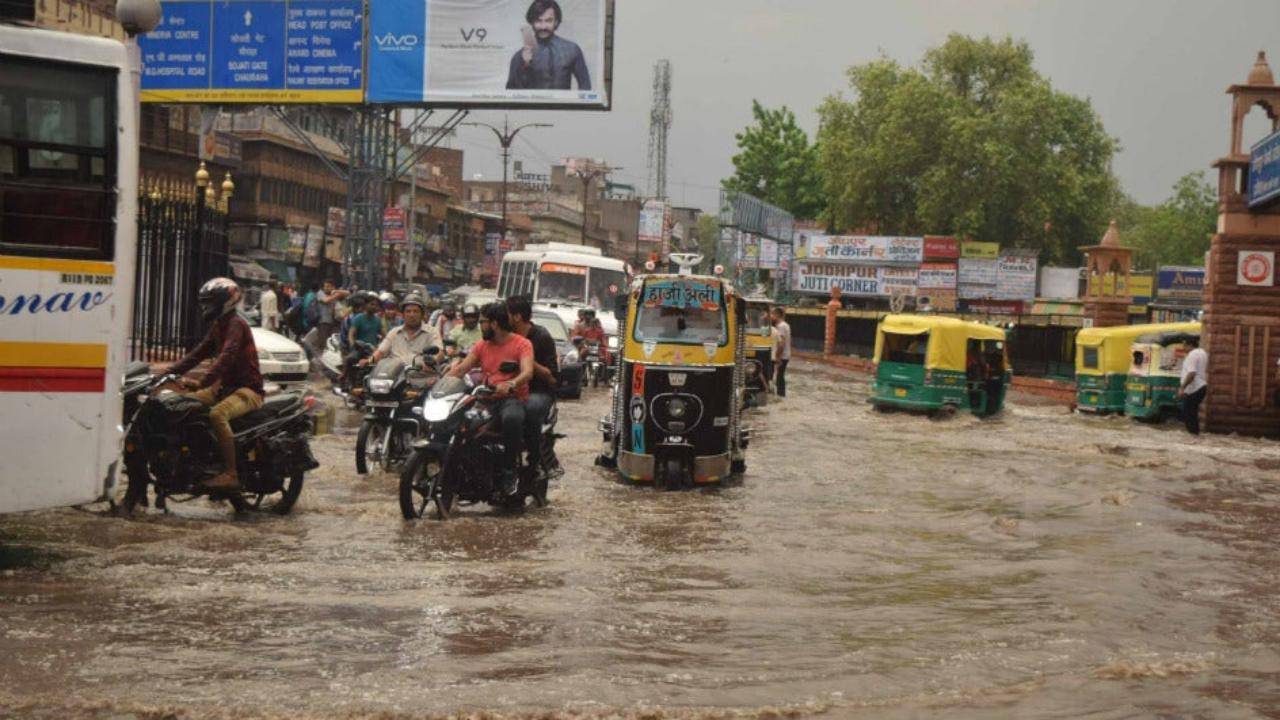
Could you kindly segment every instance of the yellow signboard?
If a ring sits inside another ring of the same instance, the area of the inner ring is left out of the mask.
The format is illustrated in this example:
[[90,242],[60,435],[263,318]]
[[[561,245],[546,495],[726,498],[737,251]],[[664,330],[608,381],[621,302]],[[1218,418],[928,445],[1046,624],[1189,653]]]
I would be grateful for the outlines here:
[[967,241],[961,243],[961,258],[988,259],[993,259],[998,258],[1000,249],[998,243]]

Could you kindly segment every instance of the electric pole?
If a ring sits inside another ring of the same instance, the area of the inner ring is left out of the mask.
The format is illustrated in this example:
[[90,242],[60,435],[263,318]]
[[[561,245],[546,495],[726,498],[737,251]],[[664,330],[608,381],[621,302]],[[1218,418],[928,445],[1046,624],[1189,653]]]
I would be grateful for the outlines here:
[[585,246],[587,242],[587,218],[589,189],[596,179],[607,176],[610,172],[623,170],[623,167],[590,167],[580,168],[575,172],[583,184],[582,217],[581,244]]
[[554,127],[550,124],[542,123],[530,123],[511,129],[508,118],[504,118],[504,123],[502,129],[486,123],[476,122],[463,123],[464,125],[487,128],[494,132],[500,144],[502,150],[503,172],[501,221],[502,235],[503,240],[507,240],[508,176],[508,169],[511,145],[520,131],[530,127],[547,128]]

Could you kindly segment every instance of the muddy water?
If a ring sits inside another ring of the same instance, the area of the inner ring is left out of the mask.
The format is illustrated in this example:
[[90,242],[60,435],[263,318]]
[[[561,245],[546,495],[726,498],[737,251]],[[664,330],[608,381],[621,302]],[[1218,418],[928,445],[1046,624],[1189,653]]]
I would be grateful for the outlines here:
[[1277,445],[1233,438],[1190,439],[1178,429],[1083,417],[1023,397],[996,421],[874,414],[865,406],[866,384],[855,377],[803,365],[794,369],[792,397],[753,414],[756,433],[745,483],[715,491],[664,494],[625,485],[591,466],[603,393],[561,407],[571,438],[560,447],[569,474],[554,488],[551,507],[514,517],[472,508],[447,523],[400,521],[391,476],[355,476],[349,433],[319,439],[322,462],[292,517],[233,520],[221,507],[193,504],[127,521],[69,509],[0,519],[0,717],[415,717],[484,709],[503,716],[894,717],[1280,717],[1280,495]]

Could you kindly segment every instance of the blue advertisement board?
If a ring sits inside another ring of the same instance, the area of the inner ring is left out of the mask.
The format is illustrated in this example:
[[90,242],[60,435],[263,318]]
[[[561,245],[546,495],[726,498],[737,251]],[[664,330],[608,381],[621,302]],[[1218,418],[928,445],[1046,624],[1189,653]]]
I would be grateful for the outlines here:
[[1249,192],[1249,208],[1257,208],[1280,198],[1280,130],[1254,145],[1251,149],[1248,186]]
[[143,58],[142,95],[143,102],[254,103],[360,103],[364,95],[363,70],[364,0],[168,0],[162,3],[163,22],[153,31],[138,38]]
[[1205,268],[1200,267],[1162,266],[1158,269],[1156,294],[1159,299],[1176,298],[1201,298],[1205,282]]

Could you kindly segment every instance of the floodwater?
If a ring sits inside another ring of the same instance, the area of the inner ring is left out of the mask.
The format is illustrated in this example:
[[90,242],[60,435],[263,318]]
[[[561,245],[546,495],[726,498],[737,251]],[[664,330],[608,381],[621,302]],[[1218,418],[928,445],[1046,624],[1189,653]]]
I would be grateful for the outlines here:
[[672,494],[628,486],[592,466],[604,392],[561,406],[570,438],[559,447],[568,475],[553,487],[551,507],[514,516],[471,507],[448,522],[400,520],[392,475],[355,476],[349,433],[317,440],[321,461],[293,516],[235,519],[222,507],[197,503],[129,520],[69,509],[0,519],[0,716],[46,718],[412,718],[464,712],[483,717],[754,717],[963,718],[1280,717],[1280,453],[1275,443],[1225,437],[1188,438],[1177,426],[1149,427],[1120,418],[1072,417],[1061,407],[1019,397],[1001,418],[989,421],[872,413],[864,379],[803,363],[793,369],[792,397],[750,415],[757,431],[744,483],[717,490]]

